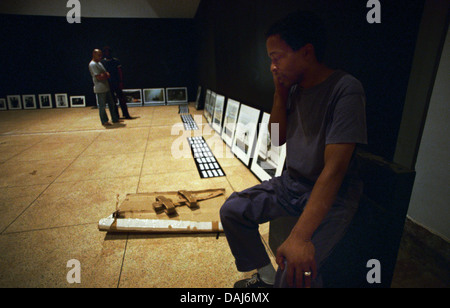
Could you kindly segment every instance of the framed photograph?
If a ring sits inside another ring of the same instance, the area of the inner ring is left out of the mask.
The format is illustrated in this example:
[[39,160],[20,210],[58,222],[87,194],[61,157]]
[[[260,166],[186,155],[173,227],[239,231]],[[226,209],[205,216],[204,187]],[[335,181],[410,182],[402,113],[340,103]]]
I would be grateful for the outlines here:
[[198,86],[197,94],[195,103],[195,107],[198,111],[201,107],[200,100],[202,87],[200,86]]
[[146,89],[143,89],[144,105],[144,106],[159,105],[164,105],[166,104],[165,99],[165,93],[164,88],[150,88]]
[[221,134],[222,126],[223,114],[225,98],[223,95],[216,95],[214,110],[212,121],[212,128],[219,134]]
[[52,108],[52,101],[51,94],[40,94],[38,95],[39,105],[41,109],[49,108]]
[[212,120],[214,112],[215,104],[216,99],[217,95],[214,91],[211,91],[210,99],[208,109],[208,116],[207,121],[212,127]]
[[22,106],[21,99],[20,95],[11,95],[7,96],[8,109],[13,110],[22,109]]
[[268,180],[275,176],[280,176],[283,170],[284,163],[286,158],[286,143],[282,146],[275,146],[272,144],[268,128],[270,116],[268,113],[264,113],[260,125],[259,132],[255,149],[255,154],[252,161],[251,168],[250,168],[257,177],[262,181]]
[[205,96],[204,113],[203,111],[205,119],[208,120],[209,113],[209,109],[211,94],[211,90],[207,88]]
[[130,107],[137,107],[142,106],[143,102],[142,97],[142,93],[141,89],[125,89],[124,88],[123,93],[126,99],[127,106]]
[[23,107],[25,109],[35,109],[37,108],[35,95],[29,94],[27,95],[22,95]]
[[252,156],[256,141],[257,126],[260,114],[260,110],[254,108],[243,104],[241,104],[232,145],[231,150],[245,165],[249,166],[250,159]]
[[74,108],[75,107],[86,107],[85,98],[85,96],[70,96],[70,107]]
[[7,110],[7,108],[6,99],[4,98],[0,98],[0,110]]
[[57,108],[68,108],[69,106],[67,94],[63,93],[58,93],[60,94],[55,94],[56,109]]
[[232,146],[232,143],[238,116],[239,113],[240,103],[232,99],[228,98],[227,103],[226,111],[225,112],[225,116],[223,120],[223,128],[221,136],[225,143],[230,147]]
[[187,87],[175,87],[171,88],[166,88],[167,100],[167,105],[185,104],[188,103],[188,98]]

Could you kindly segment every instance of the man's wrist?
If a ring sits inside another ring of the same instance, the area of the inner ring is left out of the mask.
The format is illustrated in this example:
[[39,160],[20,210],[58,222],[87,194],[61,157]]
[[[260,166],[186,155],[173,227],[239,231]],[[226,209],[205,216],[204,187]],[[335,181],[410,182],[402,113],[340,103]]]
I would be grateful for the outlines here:
[[312,234],[312,233],[307,231],[302,228],[296,227],[294,227],[291,232],[290,235],[295,241],[300,242],[305,242],[303,243],[311,242]]

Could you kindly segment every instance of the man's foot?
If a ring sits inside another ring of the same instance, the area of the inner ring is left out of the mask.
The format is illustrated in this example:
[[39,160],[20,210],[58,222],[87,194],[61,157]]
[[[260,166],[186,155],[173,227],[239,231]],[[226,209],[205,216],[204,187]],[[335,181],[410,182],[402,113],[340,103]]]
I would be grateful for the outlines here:
[[110,122],[106,122],[101,124],[106,127],[107,126],[111,126],[112,124]]
[[127,116],[123,118],[127,119],[135,119],[138,117]]
[[251,278],[249,278],[242,280],[238,281],[234,284],[234,288],[273,288],[273,285],[269,284],[266,283],[261,280],[258,273],[254,273]]

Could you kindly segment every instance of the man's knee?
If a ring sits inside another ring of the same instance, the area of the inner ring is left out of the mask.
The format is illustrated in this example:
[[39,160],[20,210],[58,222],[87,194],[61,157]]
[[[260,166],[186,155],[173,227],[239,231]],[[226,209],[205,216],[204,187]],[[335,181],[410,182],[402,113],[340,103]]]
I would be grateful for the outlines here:
[[239,198],[236,193],[237,192],[233,192],[230,196],[225,202],[220,209],[220,215],[221,221],[224,221],[230,218],[235,216],[238,208],[239,203]]

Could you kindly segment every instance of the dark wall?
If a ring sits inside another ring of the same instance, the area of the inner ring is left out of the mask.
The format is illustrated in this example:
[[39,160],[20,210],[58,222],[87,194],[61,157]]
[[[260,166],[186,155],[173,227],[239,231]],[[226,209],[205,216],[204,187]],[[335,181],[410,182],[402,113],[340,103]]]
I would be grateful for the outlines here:
[[195,22],[191,19],[142,19],[120,18],[82,18],[81,24],[68,24],[65,17],[0,15],[0,33],[2,66],[0,70],[0,97],[17,94],[69,93],[68,95],[86,95],[87,105],[94,105],[93,83],[88,70],[88,64],[92,57],[92,49],[109,45],[114,49],[113,54],[121,60],[123,67],[125,88],[142,88],[187,86],[189,90],[189,100],[195,100],[196,90],[196,41]]
[[205,88],[209,88],[219,93],[270,113],[274,88],[269,68],[270,62],[266,52],[264,33],[272,23],[297,9],[312,10],[322,17],[327,26],[329,43],[325,61],[330,67],[343,69],[352,74],[362,82],[365,88],[367,99],[367,112],[369,141],[368,150],[391,160],[394,154],[406,93],[416,40],[423,10],[424,0],[409,0],[381,1],[381,24],[369,24],[365,18],[370,8],[366,8],[367,0],[348,0],[344,1],[326,0],[309,1],[293,0],[240,1],[236,0],[202,0],[197,15],[197,25],[200,32],[199,83]]

